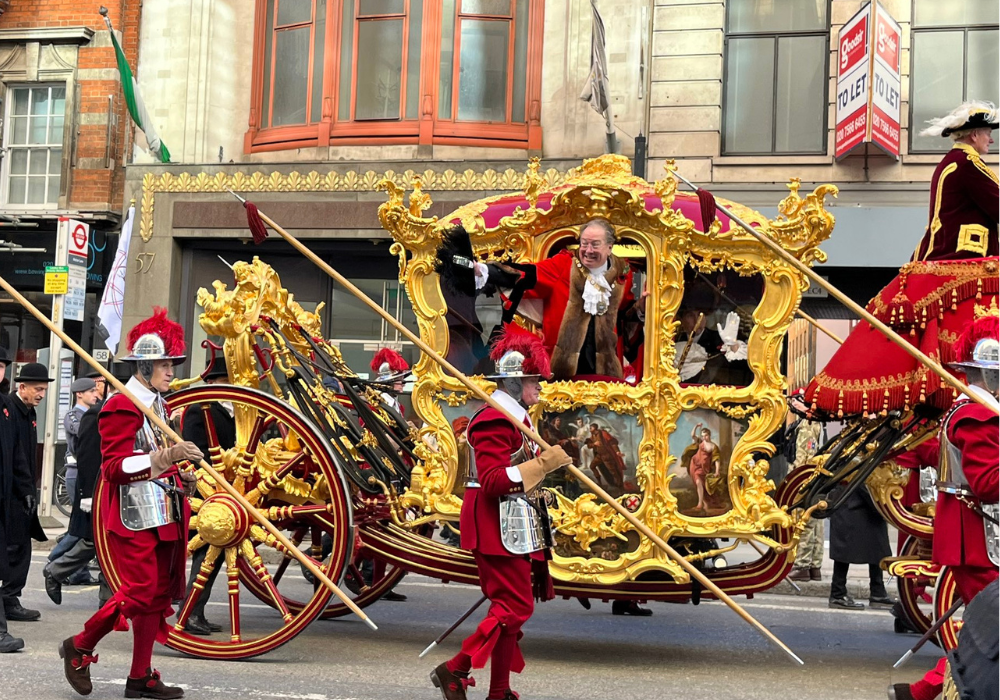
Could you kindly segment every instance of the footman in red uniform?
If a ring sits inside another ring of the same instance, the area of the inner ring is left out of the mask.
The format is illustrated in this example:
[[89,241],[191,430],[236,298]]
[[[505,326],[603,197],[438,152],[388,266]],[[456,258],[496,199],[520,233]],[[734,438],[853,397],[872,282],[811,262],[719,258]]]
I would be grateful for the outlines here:
[[[938,495],[934,522],[933,559],[935,563],[949,567],[953,572],[959,595],[967,605],[981,590],[998,577],[998,561],[996,529],[990,526],[984,508],[997,503],[1000,478],[997,459],[1000,452],[1000,419],[996,412],[962,396],[953,406],[942,422],[939,443]],[[1000,379],[1000,345],[997,315],[987,315],[975,321],[958,341],[957,351],[962,359],[953,364],[966,373],[968,384],[973,393],[996,406]],[[911,685],[897,684],[889,689],[890,700],[932,700],[942,691],[945,662],[943,657],[935,669],[928,672],[922,680]]]
[[[172,614],[171,601],[184,595],[185,561],[189,510],[184,495],[184,485],[192,482],[195,476],[180,472],[175,465],[185,460],[198,461],[203,455],[190,441],[169,446],[166,439],[123,394],[117,394],[108,399],[98,419],[103,458],[100,478],[103,483],[102,522],[93,524],[106,532],[110,555],[122,583],[110,600],[86,622],[82,632],[63,641],[59,648],[68,682],[79,694],[86,695],[93,691],[88,667],[99,660],[95,651],[98,642],[113,630],[127,630],[130,622],[133,630],[133,659],[124,694],[126,698],[183,698],[182,688],[166,686],[151,665],[154,641],[165,642],[168,629],[165,620]],[[166,419],[166,409],[161,394],[168,389],[174,366],[184,360],[183,328],[166,317],[166,309],[156,309],[153,316],[134,327],[127,337],[128,360],[135,371],[126,387],[143,403]]]
[[[467,686],[474,684],[469,672],[491,661],[490,700],[513,700],[519,697],[509,686],[510,671],[520,673],[525,664],[518,645],[522,626],[532,614],[535,597],[543,601],[553,597],[545,556],[550,545],[545,504],[531,494],[548,473],[572,462],[560,446],[549,447],[540,453],[499,410],[486,406],[474,415],[467,430],[471,449],[470,480],[466,486],[461,515],[461,547],[472,550],[478,566],[481,589],[491,602],[487,615],[454,658],[438,666],[431,674],[432,683],[441,690],[444,700],[465,700]],[[527,409],[538,402],[540,390],[539,377],[550,377],[549,360],[540,338],[511,326],[494,346],[491,356],[497,362],[497,374],[492,376],[499,387],[492,397],[516,418],[533,427]],[[521,524],[537,516],[526,528]]]

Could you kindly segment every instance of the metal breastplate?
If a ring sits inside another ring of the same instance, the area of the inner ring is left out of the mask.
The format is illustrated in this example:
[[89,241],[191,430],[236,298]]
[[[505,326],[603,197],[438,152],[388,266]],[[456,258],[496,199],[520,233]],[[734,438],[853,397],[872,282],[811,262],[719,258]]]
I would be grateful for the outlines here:
[[[124,526],[131,531],[141,531],[176,522],[180,519],[177,500],[174,494],[155,481],[141,481],[119,486],[120,517]],[[135,436],[134,452],[145,454],[157,451],[166,445],[166,438],[144,417],[142,429]],[[161,399],[157,398],[151,408],[166,421],[166,412]]]
[[[947,435],[949,422],[957,409],[967,402],[958,402],[942,423],[939,439],[940,443],[937,490],[954,496],[982,518],[988,558],[994,566],[1000,566],[1000,526],[995,522],[1000,514],[1000,503],[982,504],[972,491],[962,467],[962,451],[949,440]],[[984,513],[991,517],[983,517]]]
[[[500,498],[499,509],[501,540],[506,550],[515,555],[524,555],[553,547],[553,537],[546,504],[544,498],[536,491],[531,494],[508,494]],[[525,438],[520,448],[510,456],[511,465],[516,466],[535,456],[531,446]]]

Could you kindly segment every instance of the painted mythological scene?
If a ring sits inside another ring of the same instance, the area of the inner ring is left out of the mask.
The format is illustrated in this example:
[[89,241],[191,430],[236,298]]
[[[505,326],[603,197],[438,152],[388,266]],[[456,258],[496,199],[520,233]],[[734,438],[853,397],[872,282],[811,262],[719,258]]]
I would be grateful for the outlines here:
[[679,416],[676,429],[669,438],[670,453],[675,459],[667,473],[674,476],[669,487],[678,504],[678,512],[689,517],[709,517],[723,514],[733,507],[728,488],[728,468],[733,448],[746,429],[746,424],[705,409],[696,409],[684,412]]

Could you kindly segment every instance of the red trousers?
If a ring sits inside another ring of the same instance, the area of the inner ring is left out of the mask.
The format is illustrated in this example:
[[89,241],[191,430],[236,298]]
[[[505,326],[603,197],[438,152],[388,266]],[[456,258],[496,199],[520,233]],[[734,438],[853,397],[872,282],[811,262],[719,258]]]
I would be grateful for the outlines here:
[[[531,561],[525,557],[492,556],[473,551],[478,566],[481,589],[491,602],[487,615],[473,633],[464,640],[461,653],[471,658],[472,668],[481,668],[486,665],[501,635],[511,635],[518,641],[521,636],[521,627],[531,616],[534,606],[531,575]],[[520,673],[524,667],[523,657],[515,641],[514,649],[510,659],[508,671]]]
[[184,541],[160,541],[153,532],[144,531],[131,538],[124,538],[112,532],[108,533],[110,549],[109,554],[121,578],[121,586],[107,603],[85,623],[84,630],[74,639],[78,649],[93,650],[101,639],[115,629],[128,630],[127,620],[148,615],[158,615],[161,621],[156,640],[163,643],[170,631],[165,621],[172,613],[172,601],[179,585],[182,592],[184,583],[184,569],[177,570],[177,548],[186,546]]
[[[957,591],[967,606],[975,596],[1000,575],[996,568],[958,566],[950,568],[955,578]],[[916,700],[933,700],[942,692],[947,661],[947,657],[941,657],[934,668],[928,671],[920,681],[911,685],[911,693]]]

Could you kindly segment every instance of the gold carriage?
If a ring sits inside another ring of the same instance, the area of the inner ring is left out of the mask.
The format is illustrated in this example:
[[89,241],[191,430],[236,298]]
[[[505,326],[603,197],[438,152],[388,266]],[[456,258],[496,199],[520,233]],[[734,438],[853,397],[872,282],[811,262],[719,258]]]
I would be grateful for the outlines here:
[[[631,365],[631,381],[596,379],[546,382],[533,418],[547,439],[564,443],[625,507],[731,595],[764,591],[784,579],[807,514],[789,507],[810,474],[794,473],[777,487],[769,472],[774,446],[768,439],[783,427],[787,409],[780,357],[784,336],[807,285],[803,275],[723,216],[704,222],[697,195],[679,192],[670,169],[654,184],[632,175],[629,159],[608,154],[565,173],[540,171],[536,158],[523,177],[512,171],[496,175],[496,186],[520,189],[470,203],[441,219],[422,216],[432,202],[417,178],[383,182],[389,199],[379,208],[425,343],[452,360],[462,339],[449,321],[449,300],[433,265],[444,231],[462,222],[480,260],[536,262],[573,243],[576,228],[596,216],[612,221],[622,239],[616,253],[628,258],[636,277],[636,293],[648,292],[641,351]],[[170,408],[204,411],[219,400],[232,404],[237,426],[236,446],[211,445],[212,464],[331,576],[344,582],[362,607],[378,599],[410,571],[450,582],[477,583],[473,557],[440,536],[457,528],[462,494],[460,425],[479,405],[469,391],[424,354],[414,368],[411,427],[381,401],[377,385],[347,368],[337,348],[323,337],[318,316],[295,303],[294,286],[257,259],[234,264],[235,285],[216,281],[214,291],[201,290],[202,327],[222,341],[233,385],[187,388],[171,396]],[[192,551],[208,548],[196,582],[174,626],[169,644],[188,653],[211,658],[247,658],[289,641],[315,617],[335,617],[347,611],[304,575],[279,542],[220,497],[218,486],[203,476],[194,505]],[[558,596],[684,602],[708,596],[687,574],[611,508],[573,480],[555,473],[545,484],[557,541],[550,569]],[[725,205],[806,264],[825,259],[819,245],[831,234],[835,221],[823,203],[837,188],[825,184],[803,197],[794,179],[774,221],[737,203]],[[747,358],[728,383],[688,376],[682,381],[677,359],[693,342],[682,338],[681,311],[698,310],[697,324],[736,315]],[[230,633],[206,639],[185,633],[184,622],[213,572],[225,567]],[[243,616],[239,603],[249,595],[276,609],[274,616]],[[493,390],[472,357],[461,367],[486,392]],[[486,319],[497,313],[496,301],[483,300],[476,311]],[[698,449],[704,452],[701,486],[692,474]]]

